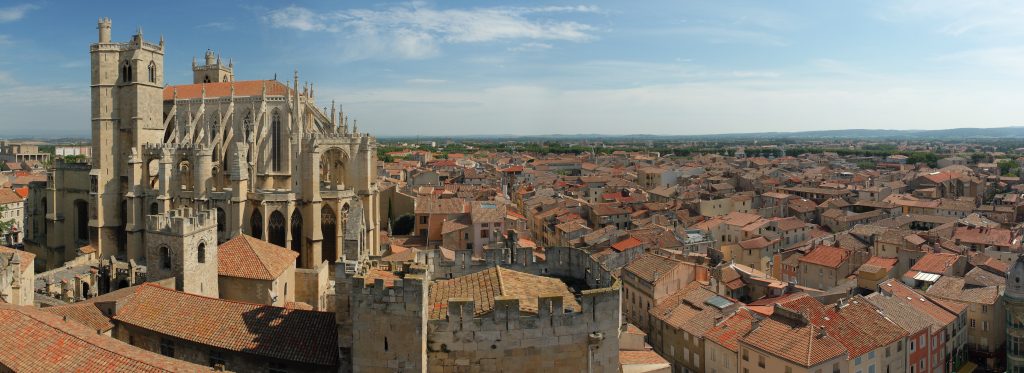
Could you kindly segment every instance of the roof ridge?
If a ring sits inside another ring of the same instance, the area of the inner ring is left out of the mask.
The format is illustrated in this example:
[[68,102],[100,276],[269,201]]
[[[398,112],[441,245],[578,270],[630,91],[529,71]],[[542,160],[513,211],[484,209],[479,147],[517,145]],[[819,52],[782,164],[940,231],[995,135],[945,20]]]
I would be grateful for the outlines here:
[[502,272],[502,267],[498,266],[496,266],[496,278],[498,283],[497,285],[499,293],[499,295],[503,295],[505,294],[505,290],[503,284],[501,272]]
[[[242,234],[238,237],[243,237],[243,240],[256,257],[258,259],[257,261],[268,276],[269,277],[274,277],[274,275],[271,271],[267,266],[265,259],[261,254],[252,244],[249,240],[250,238],[254,240],[257,238]],[[261,242],[265,241],[259,240]]]
[[158,289],[188,296],[209,299],[229,303],[261,307],[279,308],[291,312],[299,311],[310,312],[325,312],[323,311],[316,311],[304,310],[290,309],[283,307],[270,305],[259,303],[254,303],[242,301],[218,298],[217,297],[213,297],[181,291],[161,286],[158,283],[148,282],[142,284],[137,292],[143,288],[141,287],[147,285]]

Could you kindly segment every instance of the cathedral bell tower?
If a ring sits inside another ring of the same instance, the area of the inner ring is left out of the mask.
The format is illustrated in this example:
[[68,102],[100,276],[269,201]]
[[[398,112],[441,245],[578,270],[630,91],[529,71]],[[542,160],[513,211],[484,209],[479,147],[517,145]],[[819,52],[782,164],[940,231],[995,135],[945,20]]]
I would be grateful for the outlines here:
[[234,81],[233,66],[233,62],[229,60],[228,65],[225,66],[222,62],[220,56],[211,50],[207,50],[205,56],[203,65],[198,65],[195,59],[193,59],[192,68],[194,75],[193,84],[209,83],[228,82]]
[[[128,212],[141,209],[134,197],[130,168],[139,166],[128,162],[132,155],[140,152],[144,143],[161,142],[163,133],[163,71],[164,45],[163,38],[157,43],[145,41],[140,27],[128,42],[112,42],[111,37],[111,19],[102,17],[98,22],[98,41],[90,46],[91,82],[92,160],[90,199],[87,203],[89,234],[88,243],[97,248],[100,258],[108,258],[113,255],[126,259],[130,247],[138,250],[144,224],[140,221],[133,221]],[[65,257],[74,257],[73,252],[68,252]],[[70,251],[78,247],[67,247]]]
[[1007,371],[1012,372],[1024,371],[1024,253],[1015,260],[1010,268],[1006,280],[1006,287],[1002,299],[1004,303],[1006,315],[1006,337]]

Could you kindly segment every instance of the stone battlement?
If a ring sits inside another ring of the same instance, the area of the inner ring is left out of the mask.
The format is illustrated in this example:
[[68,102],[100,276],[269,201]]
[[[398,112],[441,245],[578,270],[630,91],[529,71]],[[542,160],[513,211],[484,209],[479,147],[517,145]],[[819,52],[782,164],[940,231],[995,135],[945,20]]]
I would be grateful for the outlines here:
[[150,215],[146,216],[146,229],[150,232],[158,232],[177,235],[188,235],[196,231],[215,226],[216,222],[215,216],[212,211],[208,210],[202,211],[198,211],[186,207],[167,211],[165,215]]
[[188,143],[146,143],[142,145],[145,151],[158,151],[166,149],[175,150],[200,150],[208,148],[204,144]]

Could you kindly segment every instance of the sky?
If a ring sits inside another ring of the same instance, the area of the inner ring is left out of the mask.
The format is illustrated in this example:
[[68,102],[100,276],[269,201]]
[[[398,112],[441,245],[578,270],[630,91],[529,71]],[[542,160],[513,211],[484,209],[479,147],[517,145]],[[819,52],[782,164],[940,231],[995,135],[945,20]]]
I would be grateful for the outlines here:
[[672,135],[863,128],[894,129],[1024,126],[1024,3],[1016,1],[909,0],[875,1],[512,1],[393,2],[359,1],[290,2],[276,1],[4,1],[0,5],[0,137],[39,136],[88,136],[90,130],[88,45],[97,41],[96,22],[99,17],[112,18],[114,41],[125,41],[141,27],[145,40],[166,39],[166,84],[191,84],[191,61],[209,49],[234,62],[236,80],[291,79],[294,70],[314,85],[319,106],[338,102],[363,131],[380,136],[599,134],[641,134]]

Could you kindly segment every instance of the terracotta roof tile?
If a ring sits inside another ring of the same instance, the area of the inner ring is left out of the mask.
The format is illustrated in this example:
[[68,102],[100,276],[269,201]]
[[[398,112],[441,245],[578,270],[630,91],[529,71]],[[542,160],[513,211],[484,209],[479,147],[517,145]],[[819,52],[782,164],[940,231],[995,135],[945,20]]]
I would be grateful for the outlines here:
[[204,345],[278,359],[324,366],[333,366],[337,364],[337,327],[334,313],[313,311],[291,310],[279,307],[223,300],[180,292],[151,284],[137,286],[136,292],[113,318],[118,322]]
[[448,300],[452,298],[472,298],[475,302],[474,315],[479,316],[487,314],[493,311],[495,296],[513,296],[519,298],[521,310],[528,313],[536,313],[538,309],[538,296],[562,295],[564,308],[577,312],[582,309],[564,282],[556,278],[533,275],[499,267],[493,267],[482,271],[448,280],[433,281],[429,287],[430,319],[444,319],[447,315]]
[[9,254],[13,254],[17,255],[20,263],[20,270],[25,271],[29,266],[33,264],[35,259],[36,255],[27,251],[21,250],[16,249],[4,246],[0,246],[0,253]]
[[649,253],[640,256],[625,266],[622,271],[630,273],[640,278],[649,283],[654,283],[657,279],[670,272],[675,268],[679,266],[683,266],[687,264],[679,260]]
[[17,372],[46,372],[65,371],[88,372],[185,372],[208,371],[210,368],[167,357],[129,345],[104,335],[97,334],[96,330],[73,321],[65,321],[61,316],[31,307],[0,304],[0,347],[0,365]]
[[669,365],[668,361],[654,351],[646,350],[640,351],[619,351],[619,361],[621,365],[647,365],[660,364]]
[[295,261],[299,254],[294,251],[242,234],[218,246],[218,275],[223,276],[261,280],[274,280],[289,268],[295,265]]
[[283,83],[273,80],[252,80],[250,81],[220,82],[214,83],[206,83],[170,86],[164,87],[163,96],[164,101],[168,101],[175,98],[180,99],[192,99],[202,97],[204,87],[205,89],[205,97],[209,98],[230,96],[232,87],[234,87],[234,96],[258,96],[262,95],[265,83],[268,96],[284,96],[290,89]]
[[619,252],[623,252],[640,246],[644,243],[638,239],[633,237],[630,237],[615,243],[611,245],[611,248]]
[[737,352],[739,347],[738,339],[751,330],[755,317],[749,310],[741,308],[708,331],[704,337],[732,351]]
[[850,252],[847,250],[842,248],[831,246],[822,246],[824,245],[816,247],[807,254],[798,260],[802,263],[807,263],[819,265],[831,268],[837,268],[849,258]]

